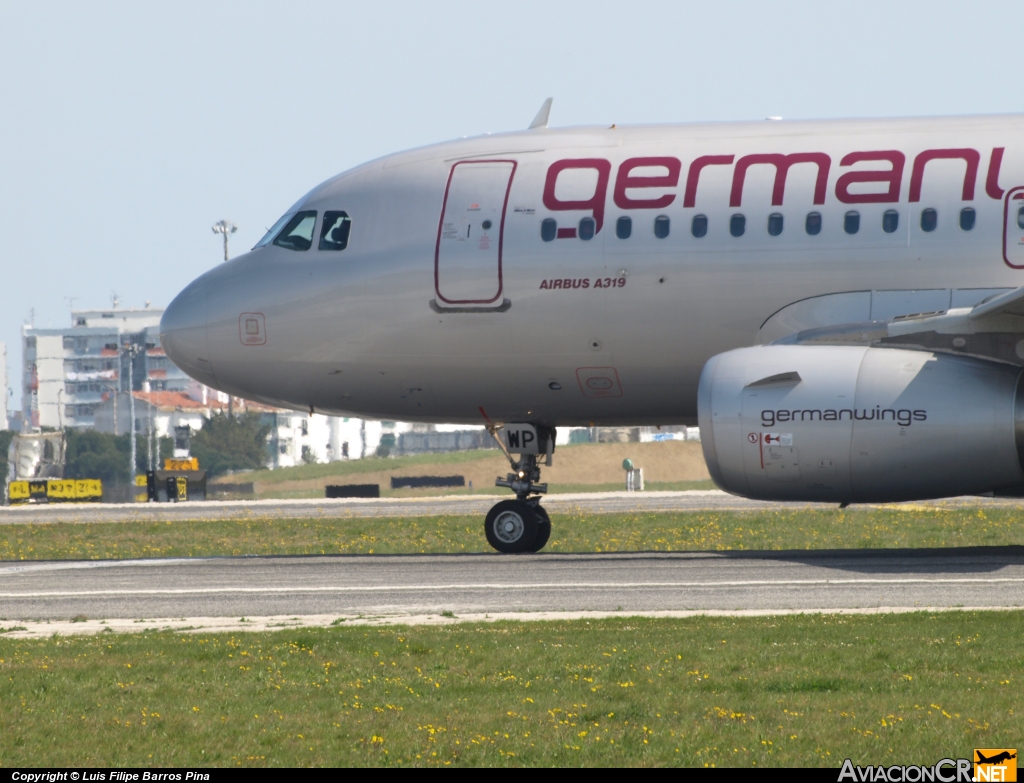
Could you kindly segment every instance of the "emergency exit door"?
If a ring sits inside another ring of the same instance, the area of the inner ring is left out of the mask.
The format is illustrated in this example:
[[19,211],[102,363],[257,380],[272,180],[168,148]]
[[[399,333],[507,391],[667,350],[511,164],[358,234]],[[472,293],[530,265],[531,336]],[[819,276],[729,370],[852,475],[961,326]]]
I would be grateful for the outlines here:
[[459,161],[451,169],[445,193],[435,252],[435,290],[439,302],[450,306],[469,305],[486,305],[497,301],[502,293],[502,258],[504,223],[509,193],[516,166],[516,161],[499,160]]

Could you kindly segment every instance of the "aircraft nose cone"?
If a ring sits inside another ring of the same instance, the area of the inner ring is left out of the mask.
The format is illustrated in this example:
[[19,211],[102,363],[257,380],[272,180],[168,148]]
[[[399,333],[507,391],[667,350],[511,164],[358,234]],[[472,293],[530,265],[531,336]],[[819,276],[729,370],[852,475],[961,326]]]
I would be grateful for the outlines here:
[[192,377],[209,386],[215,386],[215,379],[207,341],[207,294],[206,287],[200,278],[187,286],[169,305],[162,316],[160,328],[162,345],[166,353],[177,366]]

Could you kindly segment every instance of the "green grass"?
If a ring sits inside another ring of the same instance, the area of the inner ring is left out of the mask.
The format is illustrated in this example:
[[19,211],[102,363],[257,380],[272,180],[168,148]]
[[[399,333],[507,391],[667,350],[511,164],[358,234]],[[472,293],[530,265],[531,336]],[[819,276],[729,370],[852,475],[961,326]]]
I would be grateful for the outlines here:
[[0,766],[409,766],[629,765],[840,766],[847,756],[857,764],[931,764],[943,757],[968,757],[974,747],[1017,747],[1024,730],[1020,706],[1024,614],[1018,612],[657,620],[625,617],[605,620],[452,625],[444,627],[345,627],[231,634],[145,633],[21,640],[0,637],[0,671],[4,708],[0,713]]
[[[951,547],[1024,545],[1024,518],[1017,509],[923,508],[900,507],[782,511],[615,514],[552,514],[553,530],[546,552],[587,552]],[[476,516],[436,516],[428,517],[270,519],[257,517],[234,520],[143,522],[25,524],[0,525],[0,560],[41,560],[236,555],[434,553],[490,552],[483,535],[482,519]]]
[[493,459],[501,453],[496,449],[480,449],[464,451],[426,454],[389,458],[383,458],[372,456],[356,460],[344,460],[327,463],[318,463],[235,474],[225,480],[230,482],[251,481],[269,484],[295,480],[305,480],[326,477],[356,476],[362,473],[397,470],[424,464],[435,465],[455,465],[487,459]]

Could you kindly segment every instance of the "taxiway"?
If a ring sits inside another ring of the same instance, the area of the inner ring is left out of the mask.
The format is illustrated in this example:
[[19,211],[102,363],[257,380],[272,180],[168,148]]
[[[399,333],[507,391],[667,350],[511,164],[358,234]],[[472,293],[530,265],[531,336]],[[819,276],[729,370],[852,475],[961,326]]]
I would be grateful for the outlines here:
[[1024,547],[958,549],[538,555],[505,556],[493,554],[445,555],[262,557],[0,564],[0,604],[5,619],[205,617],[406,615],[438,613],[617,611],[806,611],[880,608],[1024,607]]

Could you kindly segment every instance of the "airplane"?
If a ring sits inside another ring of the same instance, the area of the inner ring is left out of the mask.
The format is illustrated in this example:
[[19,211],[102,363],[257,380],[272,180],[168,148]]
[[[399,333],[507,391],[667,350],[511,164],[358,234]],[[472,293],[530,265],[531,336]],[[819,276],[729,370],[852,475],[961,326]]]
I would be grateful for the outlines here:
[[1015,759],[1018,755],[1004,750],[990,758],[985,757],[980,750],[976,750],[977,759],[976,763],[998,764],[1004,761]]
[[495,483],[516,493],[486,514],[484,534],[498,552],[538,552],[551,534],[539,469],[552,461],[556,426],[699,425],[705,460],[718,487],[746,498],[854,503],[1024,492],[1024,149],[1024,115],[717,123],[549,128],[550,98],[527,130],[450,141],[386,156],[337,175],[300,198],[249,252],[209,270],[180,292],[162,316],[161,343],[178,367],[208,386],[267,404],[330,414],[425,422],[483,424],[498,438],[513,470]]

